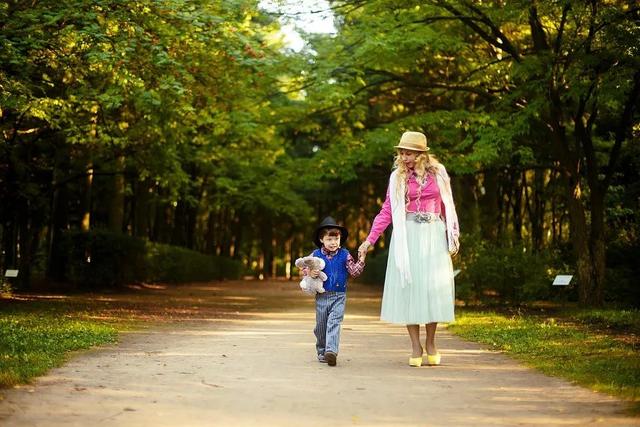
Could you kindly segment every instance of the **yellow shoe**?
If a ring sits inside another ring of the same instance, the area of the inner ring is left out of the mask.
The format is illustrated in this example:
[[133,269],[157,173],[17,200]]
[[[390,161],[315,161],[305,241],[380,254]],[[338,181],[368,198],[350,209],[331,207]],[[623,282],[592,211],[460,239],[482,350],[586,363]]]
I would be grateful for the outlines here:
[[418,357],[414,357],[416,358],[410,357],[409,360],[409,365],[413,367],[420,367],[422,364],[422,356]]
[[440,365],[441,361],[441,356],[439,352],[434,355],[431,355],[427,354],[427,364],[430,366],[435,366]]

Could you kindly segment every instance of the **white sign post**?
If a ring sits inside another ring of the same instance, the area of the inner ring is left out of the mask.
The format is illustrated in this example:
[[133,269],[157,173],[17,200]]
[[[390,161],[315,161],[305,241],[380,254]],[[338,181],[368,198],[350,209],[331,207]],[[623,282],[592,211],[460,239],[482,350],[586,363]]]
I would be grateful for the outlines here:
[[554,279],[552,286],[560,286],[560,292],[561,308],[564,309],[568,298],[568,286],[572,279],[573,275],[557,275]]
[[5,277],[8,278],[13,278],[18,277],[19,270],[7,269],[5,273]]
[[554,280],[552,284],[552,285],[557,286],[565,286],[569,285],[573,276],[571,275],[557,275]]
[[0,294],[9,292],[10,294],[11,290],[11,286],[12,280],[9,279],[14,279],[18,277],[19,270],[15,269],[7,269],[4,275],[4,279],[0,278]]

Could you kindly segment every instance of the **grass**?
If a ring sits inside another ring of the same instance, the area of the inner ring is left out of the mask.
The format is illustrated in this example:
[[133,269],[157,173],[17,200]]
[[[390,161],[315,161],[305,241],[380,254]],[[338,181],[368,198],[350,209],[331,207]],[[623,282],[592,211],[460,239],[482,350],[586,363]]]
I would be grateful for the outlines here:
[[84,320],[62,319],[50,316],[42,316],[26,313],[22,315],[0,316],[0,387],[6,387],[27,382],[32,378],[43,374],[50,369],[61,365],[66,359],[67,352],[85,349],[101,344],[115,342],[117,335],[115,328],[91,321]]
[[7,295],[0,299],[0,388],[26,383],[32,379],[45,373],[52,368],[60,366],[67,360],[71,352],[90,348],[98,345],[117,342],[118,331],[129,329],[133,323],[125,318],[117,320],[102,316],[100,305],[93,301],[56,299],[30,300],[14,299]]
[[634,403],[634,411],[640,411],[640,356],[637,338],[633,331],[640,331],[640,317],[637,311],[609,310],[573,310],[554,317],[535,315],[507,315],[494,312],[475,312],[462,310],[457,313],[457,321],[448,327],[451,331],[464,338],[488,345],[492,349],[503,351],[530,366],[536,368],[549,375],[561,377],[588,388],[630,400]]
[[43,315],[27,311],[22,313],[0,314],[0,387],[5,387],[27,382],[32,378],[41,375],[50,369],[62,364],[70,351],[85,349],[101,344],[115,342],[117,335],[116,329],[112,326],[87,320],[63,318],[49,314]]
[[638,335],[640,332],[640,310],[606,309],[593,309],[589,310],[574,310],[566,314],[583,323],[615,330],[628,331]]

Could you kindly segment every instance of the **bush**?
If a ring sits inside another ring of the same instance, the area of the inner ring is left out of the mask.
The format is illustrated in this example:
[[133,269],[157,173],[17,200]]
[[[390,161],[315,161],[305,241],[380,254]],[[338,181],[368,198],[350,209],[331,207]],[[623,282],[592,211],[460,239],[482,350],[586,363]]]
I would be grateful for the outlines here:
[[548,250],[542,253],[532,253],[522,246],[499,247],[491,243],[479,241],[466,248],[463,254],[461,273],[457,278],[457,297],[467,302],[474,301],[485,303],[495,302],[517,304],[530,301],[553,299],[556,295],[551,284],[554,276],[568,271],[556,251]]
[[103,230],[97,230],[89,232],[67,232],[64,246],[67,250],[68,257],[66,277],[72,282],[88,288],[106,287],[139,281],[145,276],[144,268],[145,242],[121,233],[115,233]]
[[615,242],[607,248],[607,267],[605,289],[605,298],[608,302],[612,302],[623,306],[640,307],[640,286],[637,285],[638,277],[640,277],[640,265],[637,261],[640,256],[640,245],[636,244],[623,244],[619,242]]
[[147,269],[145,281],[156,282],[182,282],[230,279],[236,279],[241,276],[242,266],[240,262],[222,257],[205,255],[185,248],[156,243],[147,243],[146,261]]
[[243,270],[242,264],[238,261],[222,257],[206,255],[186,248],[150,242],[124,234],[101,230],[96,230],[89,232],[69,232],[65,237],[65,247],[68,258],[67,267],[67,280],[84,288],[111,287],[136,282],[182,282],[233,279],[240,278]]

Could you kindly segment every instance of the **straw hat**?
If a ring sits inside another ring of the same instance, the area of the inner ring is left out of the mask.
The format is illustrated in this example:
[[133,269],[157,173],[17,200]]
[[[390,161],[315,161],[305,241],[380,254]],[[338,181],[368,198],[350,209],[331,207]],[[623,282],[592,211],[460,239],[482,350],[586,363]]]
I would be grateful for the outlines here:
[[416,151],[425,152],[430,149],[427,145],[427,141],[426,137],[423,133],[419,132],[408,131],[404,132],[400,140],[399,144],[393,147],[399,149],[404,149]]

